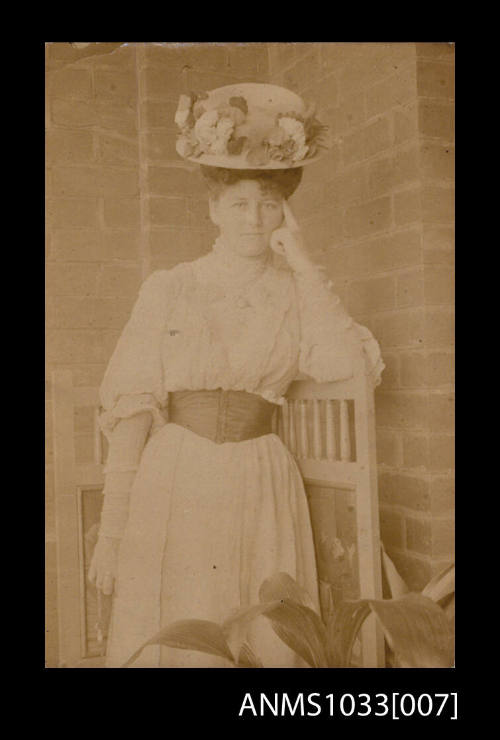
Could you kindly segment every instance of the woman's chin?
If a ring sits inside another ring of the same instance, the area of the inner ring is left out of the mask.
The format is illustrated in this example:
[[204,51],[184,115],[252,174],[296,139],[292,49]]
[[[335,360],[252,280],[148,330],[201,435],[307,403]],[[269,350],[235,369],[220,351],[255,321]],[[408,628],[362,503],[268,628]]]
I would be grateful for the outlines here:
[[267,239],[264,237],[245,237],[240,240],[236,248],[237,253],[241,256],[256,257],[264,254],[268,251],[269,245]]

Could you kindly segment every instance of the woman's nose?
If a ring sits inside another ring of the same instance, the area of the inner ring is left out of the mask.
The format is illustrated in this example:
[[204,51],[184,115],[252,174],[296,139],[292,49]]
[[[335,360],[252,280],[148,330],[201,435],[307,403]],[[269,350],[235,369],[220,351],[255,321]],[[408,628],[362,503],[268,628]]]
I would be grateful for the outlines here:
[[247,220],[250,225],[256,226],[261,225],[262,221],[261,211],[258,204],[250,204],[247,210]]

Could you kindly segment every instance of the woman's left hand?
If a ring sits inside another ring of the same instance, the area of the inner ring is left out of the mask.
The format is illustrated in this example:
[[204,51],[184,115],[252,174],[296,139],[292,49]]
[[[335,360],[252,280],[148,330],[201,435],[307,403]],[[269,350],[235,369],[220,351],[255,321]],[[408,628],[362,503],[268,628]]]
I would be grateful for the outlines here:
[[295,271],[300,272],[314,265],[308,256],[306,251],[303,237],[299,226],[287,201],[284,201],[283,205],[284,219],[284,225],[274,231],[271,237],[270,245],[272,249],[282,256],[286,258],[291,268]]

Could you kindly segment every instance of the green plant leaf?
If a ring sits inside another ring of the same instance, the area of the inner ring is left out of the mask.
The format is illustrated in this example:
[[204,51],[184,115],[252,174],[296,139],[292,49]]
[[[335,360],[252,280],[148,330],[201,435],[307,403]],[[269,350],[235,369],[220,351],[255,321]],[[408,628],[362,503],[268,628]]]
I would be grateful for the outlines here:
[[309,666],[318,668],[328,667],[327,648],[327,631],[317,613],[308,607],[288,599],[284,599],[263,614],[271,621],[274,630],[280,639],[300,656]]
[[446,599],[455,592],[455,564],[450,564],[435,575],[427,584],[424,588],[421,593],[435,602],[439,602]]
[[245,607],[236,610],[222,623],[221,628],[226,641],[234,655],[239,655],[243,645],[247,639],[248,630],[252,622],[258,617],[264,614],[275,606],[279,604],[279,600],[267,603],[254,605],[249,607]]
[[337,605],[334,612],[327,622],[328,642],[328,662],[330,667],[350,667],[353,646],[356,636],[363,622],[370,613],[370,606],[367,600],[344,601]]
[[243,668],[262,668],[264,667],[261,661],[255,654],[249,644],[245,642],[240,649],[238,663],[238,667]]
[[314,611],[316,607],[307,591],[296,582],[290,575],[285,572],[278,572],[263,582],[259,590],[259,599],[261,603],[277,600],[288,599],[307,607]]
[[454,658],[453,637],[447,618],[443,611],[434,601],[420,594],[410,593],[397,600],[368,600],[370,607],[379,620],[389,645],[396,655],[400,666],[418,668],[422,667],[435,668],[452,667]]
[[398,598],[409,592],[409,588],[398,572],[393,562],[387,554],[382,543],[381,546],[381,556],[382,568],[390,593],[392,599]]
[[230,650],[221,627],[217,624],[206,620],[193,619],[176,621],[159,631],[156,635],[141,646],[122,667],[127,667],[134,662],[147,645],[160,645],[175,648],[199,651],[227,659],[231,662],[236,663]]

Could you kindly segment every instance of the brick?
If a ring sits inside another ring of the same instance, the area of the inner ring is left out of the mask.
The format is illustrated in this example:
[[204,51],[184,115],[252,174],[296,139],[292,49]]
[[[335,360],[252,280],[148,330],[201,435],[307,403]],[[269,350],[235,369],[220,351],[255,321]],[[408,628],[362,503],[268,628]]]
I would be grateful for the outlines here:
[[342,149],[342,159],[344,167],[348,167],[348,166],[365,159],[365,132],[363,128],[353,133],[348,133],[341,139]]
[[291,43],[268,43],[270,64],[270,71],[272,74],[290,65],[295,61],[297,44]]
[[402,463],[401,439],[398,433],[379,429],[381,430],[377,430],[376,442],[377,460],[379,464],[383,464],[398,468]]
[[177,107],[177,101],[155,101],[147,100],[142,104],[141,111],[145,129],[153,129],[158,128],[163,130],[173,125],[175,114]]
[[175,149],[176,139],[176,130],[172,129],[158,133],[153,133],[147,134],[144,138],[146,146],[147,157],[151,161],[167,161],[172,160],[176,161],[180,158]]
[[389,510],[385,508],[380,508],[380,536],[384,546],[388,548],[393,547],[402,547],[404,540],[404,524],[403,517],[397,512]]
[[137,82],[135,74],[133,71],[108,70],[96,69],[94,73],[94,88],[96,98],[101,100],[122,101],[135,101],[137,97]]
[[204,228],[211,232],[213,231],[214,237],[218,233],[216,228],[211,222],[209,214],[208,201],[205,199],[193,198],[187,200],[187,204],[188,226],[196,228]]
[[138,164],[139,160],[138,140],[134,137],[124,137],[121,135],[116,136],[100,134],[98,138],[100,161],[105,164],[117,165]]
[[120,331],[108,330],[101,330],[100,334],[101,336],[102,352],[105,362],[108,363],[115,349],[121,333]]
[[140,261],[140,235],[139,231],[133,229],[129,230],[119,229],[115,231],[107,229],[103,235],[103,239],[105,246],[105,251],[107,259],[114,260],[129,260]]
[[430,484],[430,492],[432,508],[433,513],[438,514],[454,510],[455,506],[455,482],[453,478],[438,476],[431,479]]
[[375,324],[375,334],[383,347],[410,347],[417,348],[424,345],[425,331],[425,318],[423,309],[411,309],[407,310],[401,310],[397,313],[380,316],[376,317]]
[[408,549],[424,555],[431,555],[433,550],[432,525],[430,520],[406,518],[406,545]]
[[[186,75],[184,87],[180,92],[186,92],[186,84],[188,90],[205,90],[207,91],[219,87],[235,83],[237,81],[232,74],[223,74],[216,72],[195,71],[195,70],[190,71],[188,70]],[[179,87],[179,83],[177,83],[177,88]],[[263,82],[265,80],[259,80]]]
[[309,216],[312,213],[320,209],[325,205],[334,205],[334,199],[329,196],[329,192],[321,183],[315,183],[299,188],[290,200],[290,204],[294,212],[298,219]]
[[394,154],[394,163],[393,184],[397,187],[407,184],[418,179],[420,174],[420,160],[418,147],[412,147],[414,148],[399,151]]
[[93,147],[93,136],[91,131],[75,131],[60,129],[54,129],[46,133],[46,160],[47,164],[69,163],[87,163],[93,160],[94,156]]
[[81,69],[70,69],[66,68],[47,73],[47,94],[52,97],[84,99],[90,99],[92,92],[91,76],[90,71]]
[[128,136],[137,136],[137,131],[138,123],[137,119],[136,100],[127,101],[95,100],[95,108],[98,119],[98,125],[100,129],[116,134]]
[[46,305],[46,326],[49,328],[60,328],[67,329],[74,328],[78,329],[85,328],[92,328],[93,324],[93,300],[87,296],[83,297],[48,295]]
[[138,198],[117,198],[115,199],[109,198],[104,199],[104,221],[106,226],[127,228],[134,227],[138,227],[140,223],[140,206]]
[[331,211],[325,215],[315,215],[306,220],[304,219],[301,224],[306,243],[310,249],[324,250],[328,248],[330,244],[340,243],[343,237],[342,218],[343,214],[339,208]]
[[61,261],[98,262],[103,260],[104,256],[101,232],[96,230],[75,230],[57,229],[52,236],[53,259]]
[[122,168],[96,167],[80,167],[53,167],[52,176],[54,195],[66,196],[83,195],[94,196],[100,194],[131,195],[138,195],[138,170],[134,168],[126,169]]
[[[367,179],[369,171],[366,164],[362,164],[350,168],[332,179],[325,185],[325,199],[327,203],[333,206],[343,206],[358,202],[368,198],[369,194]],[[321,204],[321,200],[316,198],[316,203]]]
[[[86,362],[68,364],[60,360],[57,360],[57,368],[71,370],[73,377],[73,381],[74,385],[79,387],[84,386],[100,386],[106,368],[103,362],[97,364]],[[95,332],[93,336],[99,336],[102,332]]]
[[379,311],[395,307],[395,280],[394,276],[389,276],[385,277],[368,279],[351,283],[349,290],[349,302],[348,307],[350,312],[356,315],[371,311]]
[[433,137],[442,139],[447,142],[453,142],[455,134],[455,113],[453,104],[445,101],[436,101],[420,100],[418,106],[419,131],[423,137]]
[[400,226],[420,220],[422,212],[421,199],[421,193],[420,189],[411,189],[394,194],[394,217],[396,225]]
[[181,230],[170,228],[165,228],[161,229],[152,229],[151,234],[150,243],[152,259],[158,261],[166,267],[172,267],[181,262],[193,260],[208,252],[211,246],[205,231],[199,231],[192,229],[185,229]]
[[122,297],[128,295],[135,295],[139,288],[141,280],[141,276],[139,268],[135,266],[115,265],[106,264],[102,268],[99,286],[99,293],[100,297]]
[[100,267],[95,264],[63,264],[51,263],[46,266],[46,288],[48,296],[69,296],[67,295],[79,296],[96,295],[96,290]]
[[[101,298],[93,300],[93,310],[91,322],[91,327],[96,328],[111,328],[122,329],[130,316],[133,304],[136,297],[136,290],[130,293],[129,298],[122,298],[120,293],[115,289],[115,295],[111,298]],[[133,285],[137,286],[137,278]],[[127,287],[127,294],[131,287]]]
[[335,247],[330,250],[330,259],[335,268],[335,275],[338,279],[344,276],[355,277],[366,275],[372,275],[381,272],[420,264],[422,258],[421,237],[418,231],[413,229],[399,232],[368,240],[360,244]]
[[[113,52],[119,49],[120,43],[116,42],[110,43],[104,43],[100,42],[92,43],[84,48],[79,48],[74,46],[68,42],[55,42],[48,45],[48,51],[50,59],[72,63],[86,58],[98,56],[109,55],[114,56]],[[123,64],[123,55],[120,60],[120,64]]]
[[99,363],[104,360],[103,353],[102,332],[93,330],[79,330],[71,329],[67,330],[57,329],[47,331],[46,348],[46,356],[48,362],[68,363]]
[[419,42],[415,44],[418,58],[426,57],[436,59],[453,59],[455,52],[455,44],[451,42]]
[[180,67],[188,65],[194,68],[207,69],[218,69],[227,65],[227,58],[226,45],[222,45],[209,43],[185,43],[183,44],[175,44],[148,45],[145,49],[145,59],[148,64],[180,68]]
[[434,557],[445,557],[453,559],[455,550],[455,523],[453,518],[447,519],[434,519],[432,523],[432,553]]
[[188,225],[188,215],[185,198],[170,198],[149,198],[149,212],[152,225],[159,225],[184,226]]
[[427,558],[391,549],[387,552],[395,565],[397,570],[411,591],[421,591],[428,582],[432,575],[431,564]]
[[388,148],[392,144],[389,120],[387,117],[383,117],[366,126],[364,130],[364,150],[365,156],[370,157]]
[[424,304],[424,272],[422,268],[417,268],[411,271],[399,274],[397,278],[397,305],[403,307],[409,307],[420,306]]
[[454,228],[449,226],[437,226],[426,224],[424,224],[423,232],[424,244],[425,247],[430,250],[452,250],[454,247]]
[[423,179],[446,180],[453,180],[455,173],[455,148],[451,145],[426,142],[422,144],[420,154],[420,163]]
[[228,73],[249,78],[253,75],[258,75],[268,71],[268,57],[266,44],[250,43],[249,44],[239,45],[226,44],[225,48],[219,47],[213,47],[210,51],[213,56],[206,64],[204,56],[200,68],[204,69],[209,68],[220,70],[226,65]]
[[428,382],[431,387],[434,387],[447,384],[452,384],[454,381],[454,354],[450,353],[444,353],[436,352],[434,353],[430,353],[427,359],[427,368]]
[[416,99],[417,95],[417,85],[415,64],[413,62],[405,65],[396,71],[389,77],[372,85],[366,92],[366,111],[368,117],[374,116],[401,105],[406,104]]
[[[400,388],[400,359],[398,354],[388,354],[384,348],[383,355],[383,359],[385,366],[383,371],[381,388],[382,390],[391,389],[396,389]],[[366,319],[363,319],[363,325],[366,325]]]
[[397,391],[382,392],[378,391],[377,402],[377,423],[382,427],[398,429],[411,429],[415,430],[419,429],[426,430],[428,422],[428,400],[427,395]]
[[[322,111],[333,110],[339,105],[338,100],[338,90],[336,74],[329,74],[320,80],[311,78],[313,82],[313,88],[315,95],[315,100],[318,106],[318,117],[323,121]],[[341,108],[345,115],[345,120],[347,124],[347,128],[362,123],[365,117],[364,112],[364,105],[362,113],[356,103],[363,96],[355,97],[343,97]]]
[[352,206],[346,209],[345,224],[345,231],[346,235],[355,238],[361,236],[369,235],[388,228],[391,221],[391,200],[388,196],[367,202],[361,205]]
[[98,217],[97,200],[93,198],[64,199],[60,198],[48,201],[46,211],[47,221],[51,228],[56,229],[60,228],[65,229],[96,228],[98,224]]
[[310,79],[314,80],[319,77],[320,61],[320,51],[319,47],[313,51],[294,63],[284,74],[284,83],[287,88],[296,92],[301,93],[310,83]]
[[[329,126],[330,132],[335,136],[351,134],[355,128],[362,125],[366,119],[366,115],[364,99],[364,93],[359,93],[355,95],[343,95],[340,99],[335,89],[335,94],[333,97],[327,89],[324,93],[318,92],[318,99],[325,109],[325,112],[320,116],[320,120]],[[363,149],[361,144],[359,150],[362,154]],[[354,150],[357,148],[354,143]],[[335,80],[334,75],[331,80]]]
[[92,103],[84,101],[60,99],[55,99],[51,101],[51,114],[53,123],[60,126],[66,126],[74,128],[92,126],[97,122],[98,118],[95,107]]
[[427,364],[426,357],[421,353],[415,351],[410,353],[402,353],[400,357],[401,367],[401,386],[408,388],[419,388],[427,386]]
[[[96,49],[96,53],[94,59],[92,60],[93,64],[96,69],[111,69],[109,70],[119,69],[120,71],[135,68],[136,56],[136,49],[134,44],[124,46],[113,44],[107,44],[108,49],[104,49],[104,44],[100,45]],[[112,48],[114,46],[117,48]]]
[[[177,102],[180,94],[186,91],[187,84],[186,75],[179,74],[179,69],[175,68],[158,68],[146,67],[140,71],[141,79],[141,87],[144,91],[145,98],[155,98],[175,100]],[[197,86],[192,89],[205,89],[201,86]]]
[[425,341],[426,347],[440,347],[454,344],[454,310],[444,306],[435,308],[431,307],[426,309],[425,316]]
[[381,499],[384,503],[416,511],[428,511],[430,507],[429,483],[424,479],[419,477],[408,475],[404,475],[397,473],[384,473],[379,476],[379,488]]
[[449,64],[436,61],[430,61],[417,59],[417,84],[418,94],[425,97],[450,98],[454,98],[454,66]]
[[435,393],[430,395],[429,422],[429,427],[432,432],[453,432],[455,420],[454,415],[454,398],[452,394]]
[[148,172],[149,190],[151,195],[164,196],[192,196],[196,194],[206,195],[206,188],[198,172],[192,172],[183,168],[170,166],[172,167],[149,167]]
[[415,103],[394,109],[393,114],[394,144],[398,145],[418,138],[419,131],[418,118],[419,109]]
[[425,301],[426,305],[447,304],[453,304],[455,299],[454,271],[451,267],[438,265],[426,265],[424,269],[425,278],[424,283]]
[[430,452],[429,469],[437,471],[453,470],[455,466],[455,439],[453,435],[445,435],[433,434],[430,441]]
[[[429,459],[429,440],[427,436],[414,434],[405,434],[403,437],[403,464],[405,468],[427,467]],[[426,487],[425,501],[422,497],[420,505],[414,507],[426,511],[429,507],[429,495]]]

